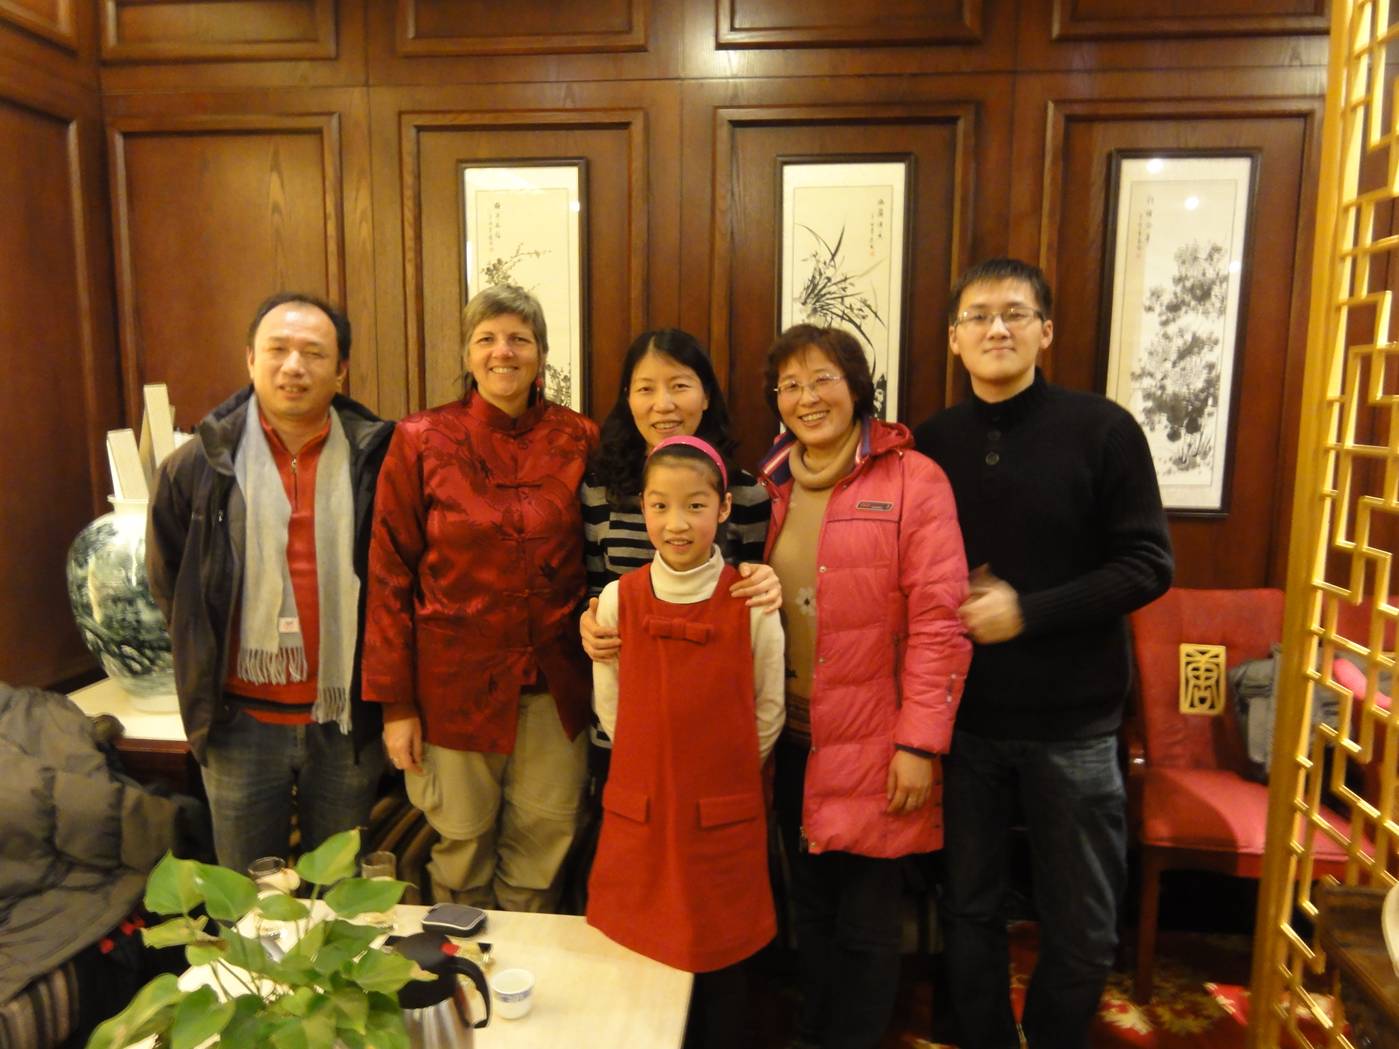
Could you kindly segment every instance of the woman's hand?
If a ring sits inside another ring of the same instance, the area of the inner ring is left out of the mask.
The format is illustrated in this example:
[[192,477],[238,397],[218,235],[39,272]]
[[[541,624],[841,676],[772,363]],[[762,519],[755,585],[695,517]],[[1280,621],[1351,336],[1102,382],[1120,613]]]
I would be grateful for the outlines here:
[[422,744],[421,719],[416,716],[385,722],[383,729],[383,737],[386,751],[389,759],[395,768],[421,774]]
[[598,623],[596,615],[599,600],[594,597],[589,600],[588,606],[580,618],[580,632],[584,651],[593,662],[608,662],[616,660],[621,646],[621,639],[617,630],[602,628]]
[[886,792],[888,803],[886,810],[887,814],[905,814],[914,812],[928,803],[931,793],[933,777],[933,756],[924,756],[897,748],[890,763],[887,777]]
[[766,563],[743,563],[737,566],[737,570],[743,578],[729,589],[732,597],[745,598],[747,606],[761,608],[766,614],[776,613],[782,607],[782,591],[781,582],[773,568]]

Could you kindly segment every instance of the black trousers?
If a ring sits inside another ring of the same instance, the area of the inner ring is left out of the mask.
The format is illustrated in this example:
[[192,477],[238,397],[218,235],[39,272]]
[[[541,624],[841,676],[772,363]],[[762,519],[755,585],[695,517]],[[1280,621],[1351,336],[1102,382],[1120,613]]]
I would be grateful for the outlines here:
[[804,850],[801,834],[801,807],[807,750],[784,739],[778,745],[775,790],[778,822],[789,867],[802,1002],[797,1037],[826,1049],[872,1049],[880,1043],[892,1016],[899,979],[903,877],[902,860],[869,857],[843,852],[812,854]]
[[684,1039],[684,1049],[750,1049],[753,1040],[748,1021],[748,998],[747,959],[733,965],[714,971],[696,974]]

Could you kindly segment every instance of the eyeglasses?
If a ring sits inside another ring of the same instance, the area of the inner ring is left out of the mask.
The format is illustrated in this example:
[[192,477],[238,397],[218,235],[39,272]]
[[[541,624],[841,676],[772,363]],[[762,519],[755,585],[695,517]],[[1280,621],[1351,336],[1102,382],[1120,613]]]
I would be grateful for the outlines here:
[[799,398],[802,391],[807,391],[818,397],[832,391],[835,385],[845,381],[844,376],[827,373],[821,373],[805,384],[794,379],[789,379],[779,383],[773,390],[779,399],[788,400]]
[[998,312],[990,312],[978,310],[963,311],[958,317],[954,325],[965,325],[970,331],[983,332],[989,329],[996,319],[1000,318],[1007,329],[1013,331],[1021,331],[1035,320],[1044,321],[1044,314],[1039,310],[1022,306],[1014,306]]

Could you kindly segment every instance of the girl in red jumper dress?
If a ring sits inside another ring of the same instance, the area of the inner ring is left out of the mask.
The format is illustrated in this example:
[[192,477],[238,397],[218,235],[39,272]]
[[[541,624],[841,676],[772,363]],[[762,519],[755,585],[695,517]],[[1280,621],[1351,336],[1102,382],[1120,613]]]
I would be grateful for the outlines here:
[[760,769],[783,723],[783,636],[780,622],[728,594],[736,571],[724,563],[713,537],[732,507],[724,461],[714,448],[695,436],[664,439],[652,449],[643,475],[642,508],[649,538],[659,554],[653,563],[610,583],[601,594],[596,618],[629,638],[616,662],[594,664],[594,706],[601,725],[615,740],[610,775],[603,796],[604,821],[589,885],[588,921],[613,939],[656,960],[697,974],[687,1044],[732,1048],[743,1045],[746,995],[740,964],[775,935],[775,917],[767,869],[765,808]]

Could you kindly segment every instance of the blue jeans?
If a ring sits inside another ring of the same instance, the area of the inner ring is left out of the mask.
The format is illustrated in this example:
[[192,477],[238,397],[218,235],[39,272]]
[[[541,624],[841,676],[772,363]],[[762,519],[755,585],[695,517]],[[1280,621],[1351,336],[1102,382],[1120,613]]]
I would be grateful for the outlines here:
[[365,746],[356,762],[353,739],[333,724],[283,725],[263,723],[241,710],[230,723],[215,725],[209,734],[206,765],[202,771],[211,813],[218,863],[244,873],[252,860],[265,855],[287,856],[289,846],[294,787],[302,852],[309,851],[337,832],[366,825],[383,769],[383,749],[376,741]]
[[1023,1025],[1030,1049],[1084,1049],[1117,946],[1117,906],[1125,884],[1126,860],[1125,796],[1114,735],[1063,741],[999,740],[957,731],[944,766],[945,945],[949,992],[964,1049],[1017,1049],[1019,1044],[1010,1000],[1008,940],[1003,906],[1008,886],[1008,844],[1015,798],[1019,798],[1028,831],[1034,904],[1041,924],[1038,960],[1026,996]]

